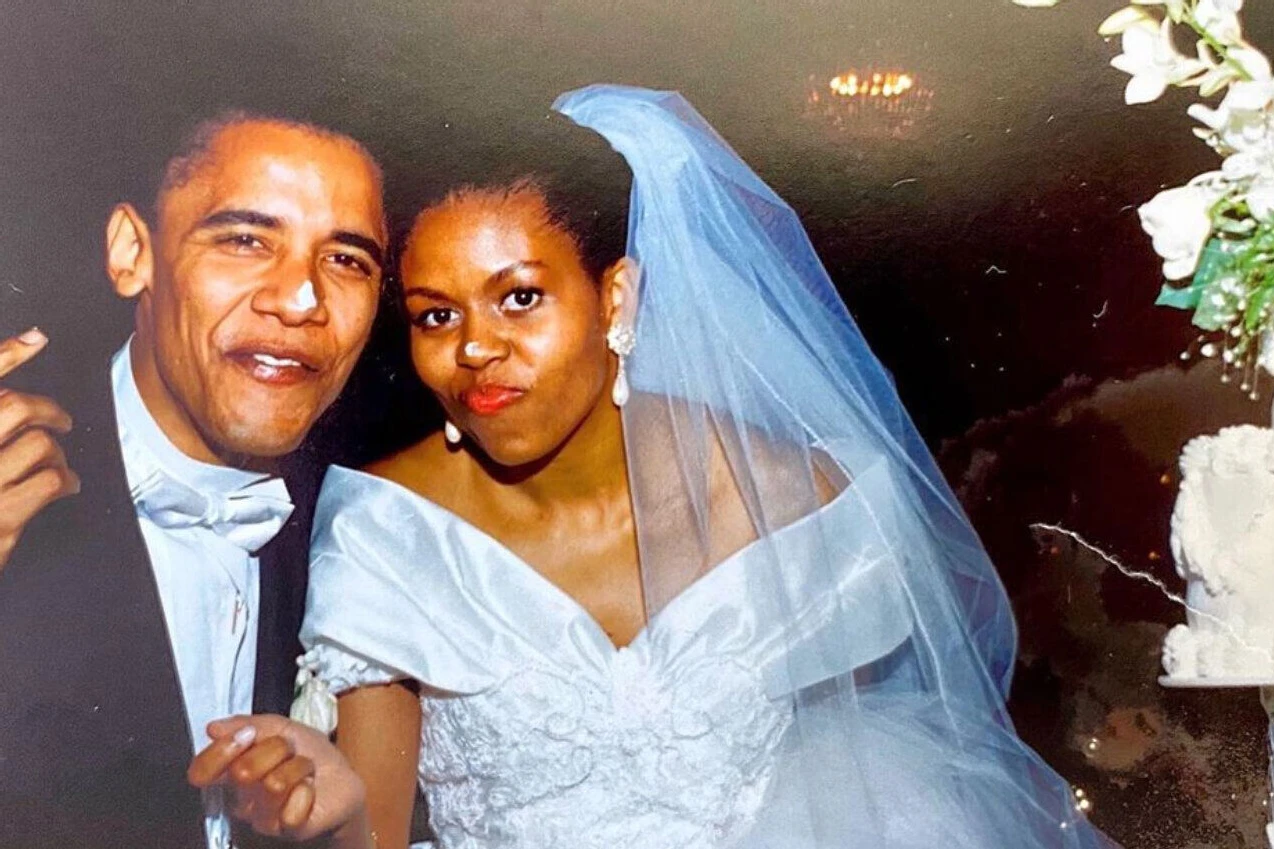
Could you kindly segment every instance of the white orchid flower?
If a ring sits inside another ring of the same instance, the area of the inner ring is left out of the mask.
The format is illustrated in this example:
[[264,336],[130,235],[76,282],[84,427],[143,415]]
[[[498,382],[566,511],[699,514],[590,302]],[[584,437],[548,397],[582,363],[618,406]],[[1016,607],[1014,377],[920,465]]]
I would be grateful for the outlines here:
[[1143,229],[1152,237],[1154,250],[1163,260],[1163,274],[1167,280],[1180,280],[1190,277],[1197,267],[1201,253],[1212,231],[1211,210],[1213,205],[1226,191],[1216,171],[1196,178],[1188,185],[1163,191],[1138,209]]
[[1011,0],[1016,5],[1027,8],[1044,8],[1056,6],[1060,0]]
[[1236,81],[1232,83],[1225,97],[1215,109],[1202,104],[1194,104],[1186,110],[1189,115],[1214,130],[1221,131],[1229,124],[1235,120],[1236,115],[1247,114],[1259,115],[1274,98],[1274,81]]
[[1224,160],[1221,171],[1227,180],[1235,183],[1256,177],[1265,169],[1261,157],[1255,154],[1246,152],[1232,154]]
[[1223,45],[1237,45],[1243,40],[1238,14],[1242,6],[1242,0],[1199,0],[1194,10],[1194,19],[1205,32]]
[[1267,80],[1240,81],[1233,83],[1222,103],[1222,107],[1234,112],[1259,112],[1265,109],[1274,97],[1274,80]]
[[1132,0],[1133,4],[1147,6],[1164,6],[1166,10],[1168,17],[1172,22],[1177,23],[1181,22],[1184,18],[1186,4],[1186,0]]
[[1155,101],[1170,84],[1178,84],[1208,70],[1209,66],[1200,60],[1185,56],[1176,49],[1171,37],[1171,22],[1167,18],[1158,27],[1150,19],[1131,24],[1122,34],[1122,53],[1111,60],[1111,65],[1132,76],[1125,90],[1125,101],[1130,105]]
[[1200,95],[1204,97],[1210,97],[1239,79],[1239,73],[1229,65],[1220,65],[1212,68],[1200,76],[1188,81],[1189,84],[1198,86]]
[[1155,22],[1153,18],[1148,11],[1137,6],[1128,6],[1108,16],[1098,28],[1098,34],[1103,37],[1111,37],[1121,34],[1130,27],[1141,22]]
[[1213,145],[1223,152],[1268,151],[1271,145],[1270,118],[1268,108],[1274,101],[1274,80],[1233,81],[1224,99],[1215,109],[1202,104],[1195,104],[1188,108],[1187,113],[1210,129]]
[[1181,86],[1197,86],[1202,96],[1209,97],[1243,76],[1242,70],[1233,63],[1221,61],[1204,38],[1196,41],[1196,52],[1201,65],[1207,69],[1193,78],[1182,82]]
[[1255,180],[1246,193],[1249,210],[1254,218],[1268,221],[1274,213],[1274,173]]
[[1247,200],[1249,212],[1255,220],[1269,220],[1274,214],[1274,151],[1268,143],[1263,148],[1233,153],[1226,158],[1222,166],[1222,173],[1227,181],[1237,186],[1247,185],[1242,194]]
[[1247,44],[1230,48],[1227,52],[1229,59],[1240,67],[1254,81],[1267,81],[1271,79],[1271,64],[1269,59],[1260,51]]

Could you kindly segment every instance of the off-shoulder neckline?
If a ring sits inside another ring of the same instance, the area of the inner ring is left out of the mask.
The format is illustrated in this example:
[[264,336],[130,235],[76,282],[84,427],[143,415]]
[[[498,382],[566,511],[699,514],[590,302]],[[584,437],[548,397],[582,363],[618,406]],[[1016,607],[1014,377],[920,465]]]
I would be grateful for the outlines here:
[[424,508],[480,539],[503,557],[515,563],[518,570],[588,625],[604,647],[608,647],[613,655],[622,653],[649,639],[649,634],[656,623],[670,616],[669,612],[689,604],[692,599],[706,592],[708,588],[728,578],[749,557],[763,545],[772,544],[822,520],[825,516],[839,509],[851,496],[856,487],[853,480],[825,504],[765,536],[754,539],[724,558],[711,569],[692,581],[651,616],[627,645],[617,646],[591,612],[576,599],[540,572],[501,540],[456,513],[400,483],[372,473],[334,464],[327,473],[329,479],[334,475],[346,475],[367,484],[380,486],[418,508]]

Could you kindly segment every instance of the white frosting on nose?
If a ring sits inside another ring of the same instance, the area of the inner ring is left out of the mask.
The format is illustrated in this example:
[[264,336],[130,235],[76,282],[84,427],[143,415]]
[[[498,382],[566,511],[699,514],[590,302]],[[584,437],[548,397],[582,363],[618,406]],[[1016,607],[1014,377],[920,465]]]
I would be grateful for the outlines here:
[[306,311],[314,309],[318,304],[314,286],[308,278],[296,292],[290,305],[294,309],[300,311]]

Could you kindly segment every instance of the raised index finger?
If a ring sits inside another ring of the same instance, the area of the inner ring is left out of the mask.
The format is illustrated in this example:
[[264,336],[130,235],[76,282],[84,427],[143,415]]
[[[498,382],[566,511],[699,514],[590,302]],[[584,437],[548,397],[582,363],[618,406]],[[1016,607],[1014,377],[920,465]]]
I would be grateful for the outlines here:
[[5,377],[17,368],[33,358],[47,345],[48,339],[38,328],[33,328],[24,333],[0,342],[0,378]]

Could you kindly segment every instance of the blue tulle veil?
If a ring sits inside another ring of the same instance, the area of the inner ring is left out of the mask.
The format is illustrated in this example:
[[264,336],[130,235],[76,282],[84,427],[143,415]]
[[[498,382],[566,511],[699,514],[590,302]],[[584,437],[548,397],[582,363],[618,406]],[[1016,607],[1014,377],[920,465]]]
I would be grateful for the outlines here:
[[[623,417],[648,613],[653,616],[686,586],[728,558],[741,520],[769,557],[752,559],[748,580],[803,627],[791,637],[787,674],[774,697],[792,700],[796,717],[765,814],[741,845],[748,847],[931,847],[939,840],[958,847],[1083,847],[1108,845],[1077,809],[1069,784],[1017,738],[1005,708],[1017,640],[1005,591],[980,542],[903,408],[889,374],[872,353],[814,251],[798,218],[679,94],[618,86],[591,86],[559,97],[554,109],[606,138],[633,170],[627,251],[640,270],[635,349],[627,364],[633,395]],[[830,564],[847,556],[889,565],[887,583],[862,589],[906,635],[900,644],[878,639],[880,627],[845,604],[810,616],[810,599],[836,599],[844,573]],[[794,554],[779,542],[782,528],[824,509],[831,499],[848,504],[847,519],[827,526],[824,548],[799,555],[829,564],[811,588],[784,581]]]

